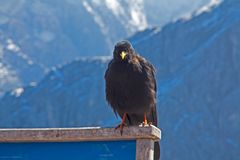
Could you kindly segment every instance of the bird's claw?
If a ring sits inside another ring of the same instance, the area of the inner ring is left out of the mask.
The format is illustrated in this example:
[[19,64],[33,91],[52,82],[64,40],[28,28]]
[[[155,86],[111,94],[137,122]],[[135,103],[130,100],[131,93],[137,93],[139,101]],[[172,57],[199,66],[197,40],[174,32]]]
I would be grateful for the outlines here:
[[149,121],[148,126],[151,126],[152,124],[152,122],[150,122]]
[[122,136],[123,132],[123,128],[128,125],[124,124],[126,123],[122,123],[118,125],[115,127],[115,129],[116,131],[119,127],[120,129],[120,133]]
[[143,122],[138,126],[141,127],[145,127],[153,125],[152,124],[152,122],[147,122],[149,123]]

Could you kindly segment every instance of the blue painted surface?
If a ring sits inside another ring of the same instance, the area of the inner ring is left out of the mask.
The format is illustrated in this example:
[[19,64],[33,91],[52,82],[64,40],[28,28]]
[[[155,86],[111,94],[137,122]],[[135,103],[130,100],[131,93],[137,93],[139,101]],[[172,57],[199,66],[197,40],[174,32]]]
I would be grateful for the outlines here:
[[0,143],[0,160],[16,159],[27,160],[123,160],[121,159],[128,160],[134,160],[136,152],[136,141],[108,141],[106,142],[58,142],[22,143]]

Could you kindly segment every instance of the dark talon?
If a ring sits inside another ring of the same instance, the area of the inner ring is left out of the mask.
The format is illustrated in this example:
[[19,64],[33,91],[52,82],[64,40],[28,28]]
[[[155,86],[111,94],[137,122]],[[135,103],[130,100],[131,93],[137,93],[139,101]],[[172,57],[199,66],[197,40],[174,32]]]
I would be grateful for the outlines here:
[[128,126],[124,123],[122,124],[120,124],[115,127],[115,129],[116,131],[119,127],[120,129],[120,133],[122,137],[123,132],[123,128],[126,126]]
[[122,119],[122,123],[115,127],[115,130],[119,128],[120,126],[120,132],[122,136],[123,131],[123,127],[126,126],[125,121],[127,114],[128,113],[124,113]]

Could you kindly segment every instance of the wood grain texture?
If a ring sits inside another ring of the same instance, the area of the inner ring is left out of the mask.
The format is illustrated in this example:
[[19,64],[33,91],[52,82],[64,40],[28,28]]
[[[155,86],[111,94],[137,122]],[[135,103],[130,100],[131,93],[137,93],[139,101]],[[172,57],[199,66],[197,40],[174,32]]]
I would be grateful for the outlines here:
[[153,160],[154,156],[154,140],[150,139],[137,139],[136,144],[136,160]]
[[113,128],[102,128],[98,127],[90,128],[89,127],[83,128],[42,128],[10,129],[0,129],[0,142],[53,142],[76,141],[98,141],[121,140],[125,140],[144,139],[159,140],[161,137],[161,132],[158,128],[154,126],[142,127],[135,126],[133,127],[125,127],[121,137],[120,131]]

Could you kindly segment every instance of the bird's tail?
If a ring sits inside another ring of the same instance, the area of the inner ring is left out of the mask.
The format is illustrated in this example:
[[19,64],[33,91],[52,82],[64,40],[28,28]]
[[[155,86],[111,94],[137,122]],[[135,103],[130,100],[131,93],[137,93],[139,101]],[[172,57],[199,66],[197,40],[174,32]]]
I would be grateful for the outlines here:
[[[161,142],[158,141],[154,143],[154,160],[160,160],[160,144],[159,143]],[[152,112],[153,116],[153,122],[155,123],[152,123],[156,126],[158,126],[157,111],[155,106],[154,108],[156,109]]]

